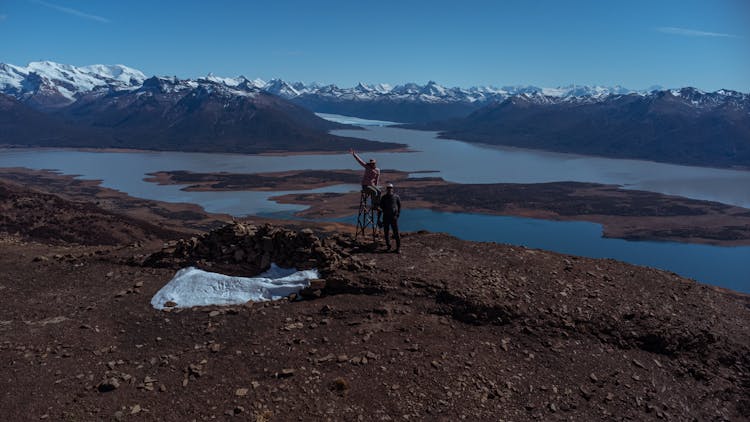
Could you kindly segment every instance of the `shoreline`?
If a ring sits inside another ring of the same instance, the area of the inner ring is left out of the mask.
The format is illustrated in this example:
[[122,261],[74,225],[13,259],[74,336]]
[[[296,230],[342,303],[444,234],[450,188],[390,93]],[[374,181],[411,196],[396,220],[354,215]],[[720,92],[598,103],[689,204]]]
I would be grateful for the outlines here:
[[[295,151],[271,151],[255,153],[228,152],[220,151],[193,151],[131,148],[123,148],[105,147],[101,148],[89,147],[52,147],[17,145],[5,145],[0,145],[0,150],[21,150],[44,151],[71,151],[101,153],[175,153],[210,154],[225,155],[256,156],[282,156],[319,155],[330,155],[349,154],[346,150],[337,151],[325,150]],[[412,153],[417,151],[407,147],[401,147],[399,148],[388,148],[376,150],[363,150],[363,152],[374,153]]]
[[[561,182],[526,184],[459,184],[445,181],[438,177],[409,178],[409,173],[396,170],[383,170],[383,183],[392,182],[408,208],[422,208],[438,211],[532,218],[554,221],[584,221],[603,225],[603,237],[631,240],[663,241],[704,244],[719,246],[750,246],[750,210],[725,204],[628,189],[613,185],[573,182]],[[351,170],[294,170],[290,171],[247,174],[223,173],[157,172],[145,181],[163,184],[186,185],[183,191],[306,190],[342,184],[357,184],[360,172]],[[299,193],[274,196],[269,199],[281,203],[309,206],[306,210],[295,213],[297,217],[310,219],[346,217],[356,212],[360,192],[355,191],[348,193]]]
[[53,194],[68,200],[85,203],[93,203],[102,209],[152,223],[188,235],[194,235],[214,229],[232,221],[244,221],[256,224],[277,224],[293,227],[297,226],[312,227],[322,232],[337,232],[354,233],[354,227],[345,223],[284,220],[257,216],[236,217],[226,214],[208,212],[202,206],[192,203],[175,203],[134,197],[124,192],[110,188],[101,186],[101,180],[78,179],[76,175],[63,174],[50,170],[37,170],[18,167],[14,168],[0,168],[0,181],[23,186],[36,191]]
[[[733,206],[622,188],[618,186],[568,182],[529,184],[496,184],[474,185],[450,183],[438,177],[408,178],[410,173],[394,170],[383,170],[383,181],[395,183],[406,209],[429,209],[434,211],[532,218],[553,221],[583,221],[602,225],[603,237],[630,240],[661,241],[729,247],[750,245],[750,210]],[[17,168],[0,169],[0,178],[21,183],[36,189],[60,194],[75,200],[97,200],[101,205],[126,214],[175,227],[205,230],[217,221],[230,221],[236,219],[230,215],[208,213],[200,205],[187,203],[179,204],[134,198],[122,192],[100,186],[100,181],[76,179],[76,175],[67,175],[52,171]],[[252,190],[268,192],[287,190],[306,190],[344,184],[359,184],[360,171],[351,170],[293,170],[289,171],[248,174],[222,173],[159,172],[143,179],[151,183],[183,185],[186,191],[230,191]],[[292,214],[308,223],[325,225],[329,223],[313,220],[346,217],[356,213],[360,194],[356,190],[348,193],[298,193],[273,196],[268,199],[284,204],[304,205],[309,208]],[[645,210],[658,210],[654,215],[639,215],[639,209],[633,210],[632,215],[622,215],[621,209],[634,204]],[[667,210],[672,208],[684,214],[659,215],[660,206]],[[352,225],[345,223],[330,223],[344,231],[353,231]],[[248,216],[251,220],[280,221],[274,218]],[[594,207],[586,213],[576,210],[576,206]],[[562,205],[574,203],[568,210]],[[553,204],[540,203],[545,199]]]
[[[648,158],[641,158],[624,156],[585,154],[574,152],[568,152],[551,149],[537,149],[525,147],[521,147],[509,144],[496,144],[453,137],[448,136],[445,131],[433,130],[423,130],[429,132],[435,132],[437,138],[442,139],[467,143],[489,148],[507,148],[522,151],[545,152],[591,158],[601,158],[617,160],[643,161],[647,162],[687,167],[694,167],[721,170],[728,170],[750,172],[750,166],[727,166],[723,167],[704,164],[684,163],[673,161],[664,161]],[[398,128],[423,131],[420,129],[397,126]]]
[[[55,195],[66,200],[94,205],[102,210],[156,225],[168,230],[181,233],[187,237],[198,235],[235,221],[251,224],[273,224],[298,230],[308,228],[329,235],[344,233],[351,235],[355,233],[355,226],[348,222],[305,219],[306,215],[311,214],[311,218],[331,218],[355,214],[357,209],[358,192],[344,194],[332,193],[309,193],[284,195],[270,198],[277,201],[299,204],[317,205],[295,214],[299,219],[283,217],[250,215],[242,217],[207,212],[200,205],[189,203],[173,203],[133,197],[121,191],[101,186],[100,181],[78,179],[73,175],[66,175],[47,170],[33,170],[21,168],[2,168],[0,172],[0,182],[24,187],[33,191]],[[506,214],[474,208],[466,209],[443,204],[439,205],[425,201],[408,199],[408,208],[426,208],[444,212],[479,213],[565,221],[592,221],[588,219],[567,219],[537,210],[515,209]],[[694,239],[642,238],[638,240],[704,244],[727,247],[744,245],[747,243],[710,242],[705,239]],[[426,181],[409,179],[398,186],[418,185],[423,184],[438,187],[446,186],[445,182],[438,183],[434,177]],[[749,294],[710,284],[714,288],[746,298]],[[605,229],[602,237],[615,237]],[[466,186],[449,184],[447,186],[462,189]],[[12,237],[14,233],[10,232],[3,235]],[[410,234],[423,233],[419,231]]]

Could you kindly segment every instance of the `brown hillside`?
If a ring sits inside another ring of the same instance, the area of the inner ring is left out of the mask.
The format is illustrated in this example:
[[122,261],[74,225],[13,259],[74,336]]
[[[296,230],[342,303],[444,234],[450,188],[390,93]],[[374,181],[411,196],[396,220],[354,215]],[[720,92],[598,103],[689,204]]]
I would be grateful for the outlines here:
[[[744,420],[750,417],[750,309],[745,298],[663,272],[608,260],[588,259],[498,244],[465,242],[443,234],[415,233],[404,236],[402,255],[385,254],[340,235],[237,223],[191,239],[171,243],[163,250],[148,246],[115,247],[60,245],[5,235],[0,240],[0,289],[4,301],[0,313],[0,413],[10,420],[323,420]],[[326,286],[305,292],[305,299],[197,309],[154,310],[148,302],[181,265],[193,264],[230,273],[254,274],[268,260],[321,268]],[[103,214],[90,214],[81,231],[106,230]],[[40,200],[35,207],[55,210],[73,205]],[[152,231],[148,235],[166,240],[168,233]]]

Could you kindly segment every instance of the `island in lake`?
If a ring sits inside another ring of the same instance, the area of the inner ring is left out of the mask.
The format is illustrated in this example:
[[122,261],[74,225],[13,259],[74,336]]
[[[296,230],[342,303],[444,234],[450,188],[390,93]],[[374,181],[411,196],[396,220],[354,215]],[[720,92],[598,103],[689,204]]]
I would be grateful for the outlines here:
[[[441,211],[515,216],[566,221],[587,221],[603,224],[604,236],[634,240],[657,240],[726,245],[750,245],[750,210],[717,202],[697,200],[643,191],[624,189],[618,186],[591,183],[563,182],[525,184],[494,183],[488,184],[463,184],[447,182],[438,177],[409,177],[409,173],[396,170],[384,170],[380,181],[394,183],[405,205],[410,208],[424,208]],[[183,171],[159,172],[144,180],[164,184],[187,185],[183,190],[222,191],[259,190],[265,191],[310,189],[343,184],[359,185],[360,172],[349,170],[300,170],[294,171],[245,174],[229,173],[198,173]],[[295,215],[311,219],[331,219],[357,214],[359,193],[355,190],[348,193],[299,193],[283,195],[271,198],[279,202],[306,205],[310,207]]]

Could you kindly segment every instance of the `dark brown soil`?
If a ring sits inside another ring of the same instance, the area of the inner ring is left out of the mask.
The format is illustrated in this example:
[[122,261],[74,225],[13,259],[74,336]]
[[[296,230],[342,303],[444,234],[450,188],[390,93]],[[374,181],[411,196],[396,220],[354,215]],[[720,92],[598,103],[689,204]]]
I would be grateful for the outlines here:
[[181,204],[146,200],[131,197],[116,190],[100,187],[100,181],[78,179],[68,175],[62,175],[49,171],[41,171],[18,168],[10,169],[0,169],[0,181],[31,188],[37,192],[51,194],[71,202],[93,204],[101,212],[108,212],[126,216],[139,221],[145,221],[173,231],[203,231],[218,227],[227,221],[231,221],[231,216],[206,213],[201,207],[194,204]]
[[0,180],[0,232],[12,234],[25,240],[34,240],[61,245],[71,244],[90,245],[113,245],[130,244],[146,240],[178,238],[185,235],[155,225],[150,223],[105,210],[91,202],[75,202],[63,199],[59,196],[30,190],[19,185]]
[[[404,236],[402,255],[387,254],[352,241],[347,235],[321,234],[327,253],[338,264],[329,266],[320,298],[230,307],[158,311],[149,306],[151,297],[173,276],[175,268],[143,265],[149,255],[162,247],[157,242],[112,246],[82,246],[3,235],[0,239],[0,291],[4,300],[0,312],[0,414],[7,420],[302,420],[746,420],[750,415],[750,305],[745,296],[719,290],[664,272],[608,260],[596,260],[488,243],[471,243],[440,234],[415,233]],[[37,213],[66,213],[71,206],[50,201],[38,205]]]

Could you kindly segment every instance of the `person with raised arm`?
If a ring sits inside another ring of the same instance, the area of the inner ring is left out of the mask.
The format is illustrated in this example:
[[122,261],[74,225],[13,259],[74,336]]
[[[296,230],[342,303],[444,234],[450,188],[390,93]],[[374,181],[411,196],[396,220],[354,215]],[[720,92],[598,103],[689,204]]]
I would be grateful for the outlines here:
[[[364,168],[364,172],[361,183],[363,192],[366,192],[372,199],[373,208],[378,208],[379,201],[381,192],[378,186],[380,175],[380,170],[377,166],[376,160],[372,159],[366,162],[351,148],[350,152],[358,163]],[[378,216],[380,219],[380,212],[378,212]]]

